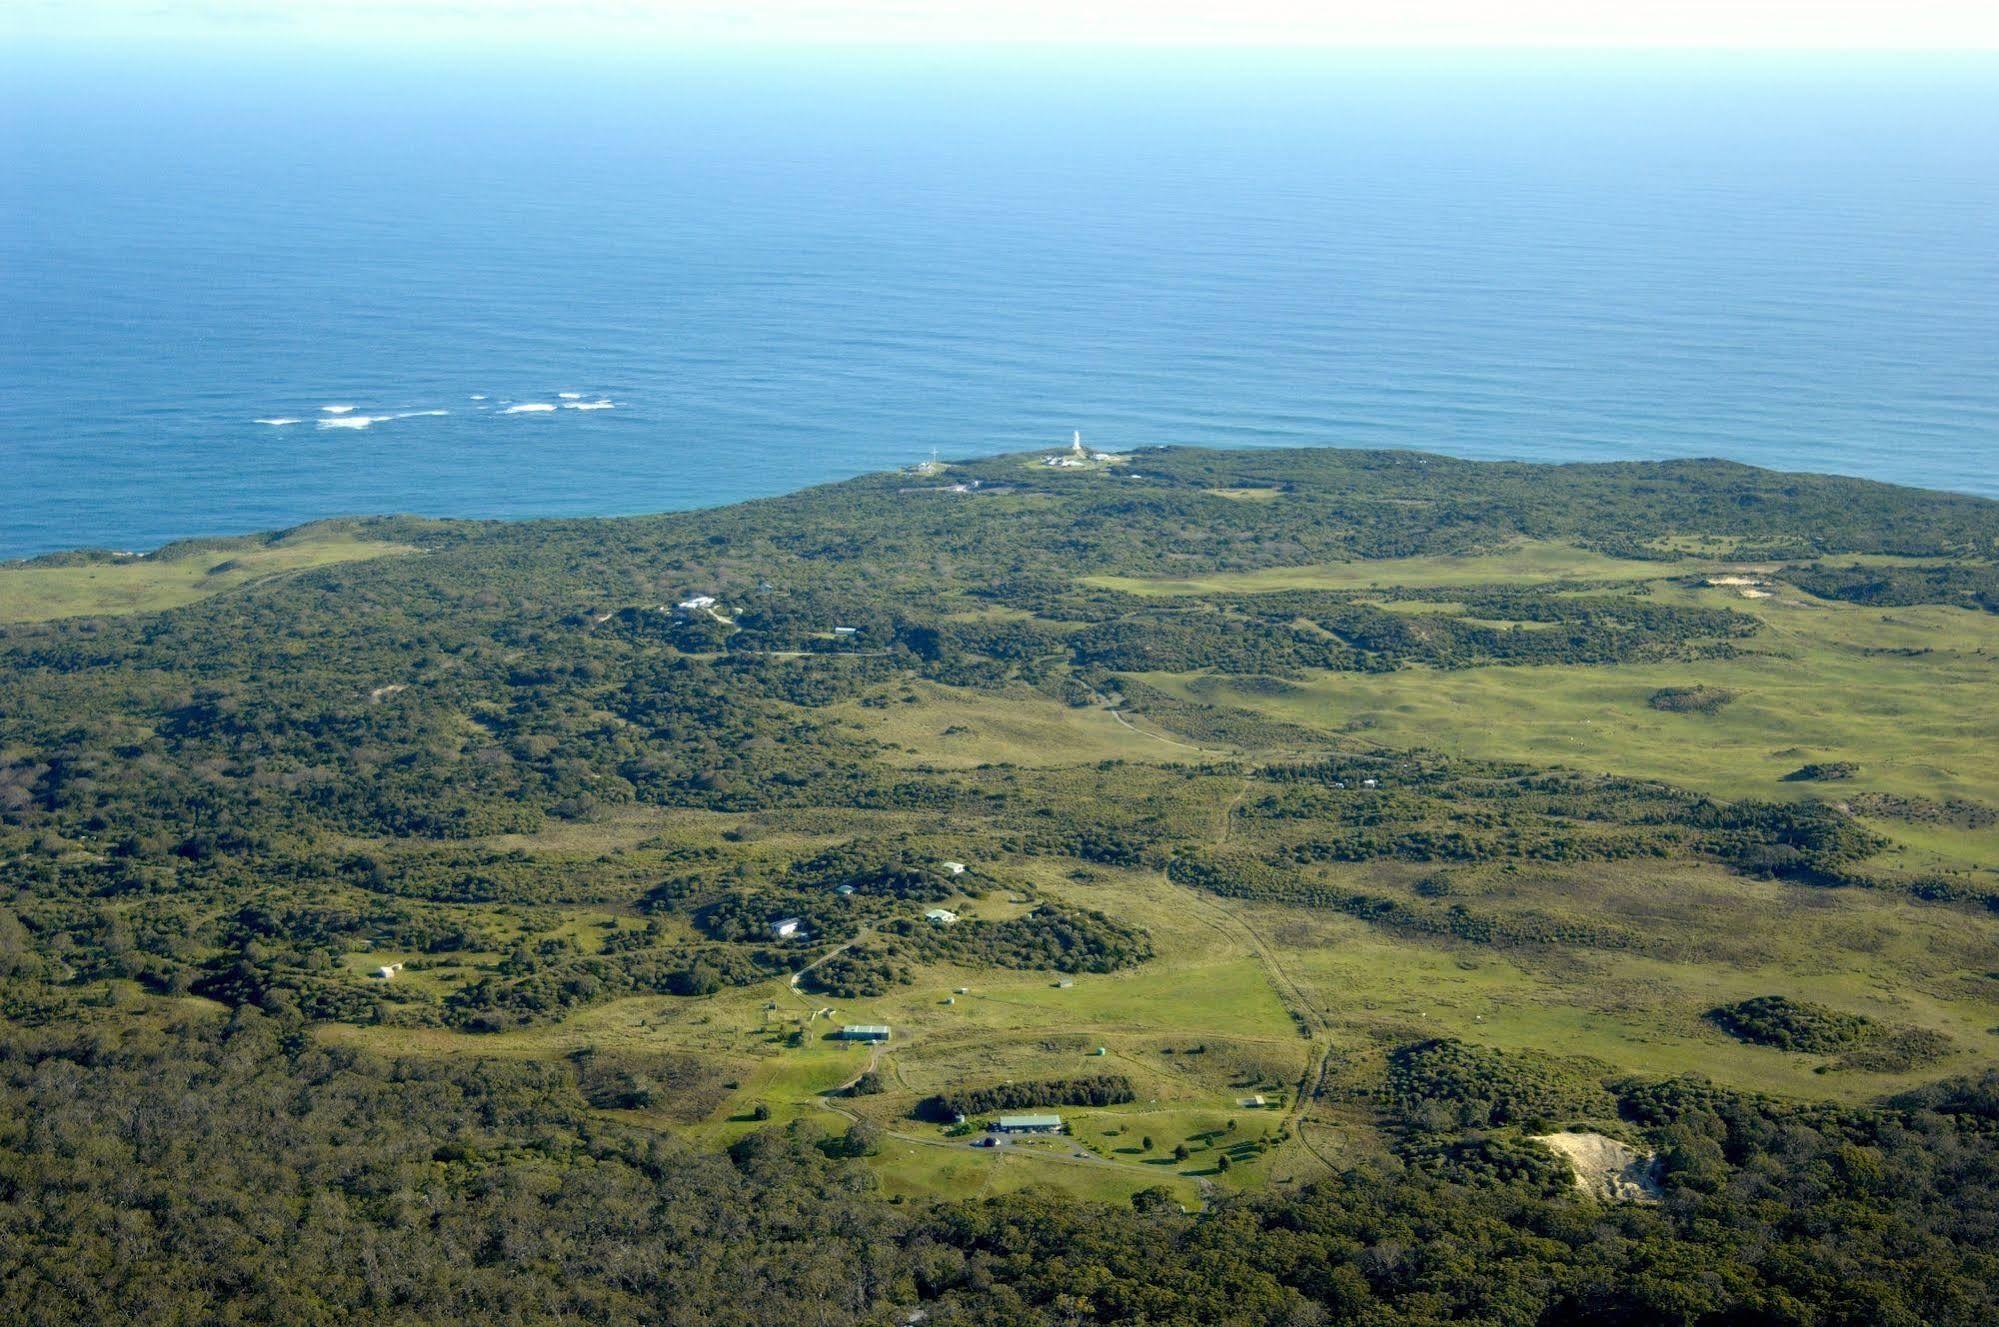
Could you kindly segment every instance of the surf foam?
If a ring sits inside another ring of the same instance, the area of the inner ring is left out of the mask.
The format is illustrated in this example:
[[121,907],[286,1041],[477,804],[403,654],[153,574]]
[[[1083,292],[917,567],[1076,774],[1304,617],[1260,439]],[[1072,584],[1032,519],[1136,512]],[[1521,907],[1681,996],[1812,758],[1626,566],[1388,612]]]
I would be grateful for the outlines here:
[[523,403],[506,407],[503,413],[510,414],[551,412],[557,408],[554,404],[546,403]]

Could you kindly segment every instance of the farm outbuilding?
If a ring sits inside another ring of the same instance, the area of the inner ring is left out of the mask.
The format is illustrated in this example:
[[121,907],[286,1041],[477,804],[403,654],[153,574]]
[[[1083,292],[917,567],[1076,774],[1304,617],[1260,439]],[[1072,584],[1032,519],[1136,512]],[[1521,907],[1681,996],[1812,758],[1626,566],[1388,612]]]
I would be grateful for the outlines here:
[[1062,1132],[1063,1123],[1059,1114],[1028,1114],[999,1116],[992,1127],[997,1132],[1013,1134],[1053,1134]]
[[840,1029],[835,1035],[837,1039],[849,1041],[872,1042],[888,1042],[892,1031],[888,1025],[850,1025]]

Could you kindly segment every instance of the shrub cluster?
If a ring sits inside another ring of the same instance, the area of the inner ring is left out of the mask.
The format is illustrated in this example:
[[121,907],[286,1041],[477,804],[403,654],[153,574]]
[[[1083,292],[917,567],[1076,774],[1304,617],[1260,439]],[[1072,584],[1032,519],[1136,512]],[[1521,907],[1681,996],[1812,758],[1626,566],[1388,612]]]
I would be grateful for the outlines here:
[[915,1108],[917,1118],[944,1122],[960,1115],[971,1117],[1003,1111],[1066,1105],[1077,1106],[1101,1106],[1134,1101],[1136,1092],[1129,1078],[1120,1074],[1098,1074],[1065,1078],[1015,1082],[960,1089],[926,1098]]
[[1836,1011],[1821,1005],[1791,999],[1781,995],[1766,995],[1709,1010],[1706,1017],[1734,1037],[1749,1043],[1805,1053],[1824,1054],[1843,1050],[1871,1036],[1878,1026],[1864,1016]]

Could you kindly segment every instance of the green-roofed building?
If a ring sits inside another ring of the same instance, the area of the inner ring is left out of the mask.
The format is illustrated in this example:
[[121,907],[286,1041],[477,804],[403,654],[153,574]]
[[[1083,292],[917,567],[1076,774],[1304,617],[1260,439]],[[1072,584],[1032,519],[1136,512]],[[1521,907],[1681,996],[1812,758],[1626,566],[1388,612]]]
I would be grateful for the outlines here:
[[836,1035],[841,1040],[879,1043],[889,1041],[891,1031],[889,1025],[849,1025],[840,1029]]
[[1057,1114],[1023,1114],[999,1116],[993,1127],[996,1131],[1004,1133],[1061,1133],[1063,1126],[1062,1118]]

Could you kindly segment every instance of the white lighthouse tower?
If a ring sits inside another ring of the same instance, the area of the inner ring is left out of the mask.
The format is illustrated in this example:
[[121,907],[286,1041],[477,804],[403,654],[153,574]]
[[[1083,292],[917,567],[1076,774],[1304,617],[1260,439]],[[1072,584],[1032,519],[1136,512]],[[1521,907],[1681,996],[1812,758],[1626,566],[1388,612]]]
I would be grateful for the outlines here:
[[1086,454],[1080,440],[1080,431],[1075,431],[1072,440],[1072,456],[1078,460],[1086,459]]

